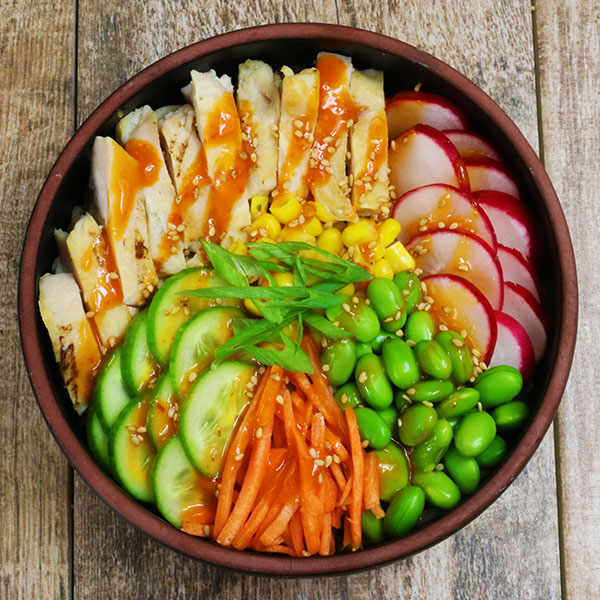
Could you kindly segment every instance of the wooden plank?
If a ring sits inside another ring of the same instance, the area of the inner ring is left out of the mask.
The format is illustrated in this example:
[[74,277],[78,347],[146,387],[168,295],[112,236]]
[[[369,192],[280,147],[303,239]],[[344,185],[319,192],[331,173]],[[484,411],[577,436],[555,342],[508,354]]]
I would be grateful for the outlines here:
[[37,2],[34,11],[29,2],[14,2],[9,9],[5,2],[0,21],[0,162],[2,169],[0,184],[0,330],[2,341],[0,391],[0,438],[4,445],[0,457],[0,509],[2,528],[0,540],[0,598],[70,598],[70,516],[71,484],[68,464],[45,425],[26,376],[20,345],[16,311],[17,279],[22,241],[28,218],[44,178],[73,129],[73,88],[74,38],[72,1]]
[[597,182],[600,159],[600,115],[598,75],[600,71],[600,3],[581,0],[546,0],[537,3],[536,16],[543,148],[545,163],[566,214],[575,250],[579,276],[579,298],[580,302],[578,341],[570,379],[558,414],[556,431],[564,597],[572,600],[600,597],[600,571],[598,530],[600,526],[600,466],[596,458],[600,452],[600,441],[597,434],[598,419],[589,418],[589,412],[582,409],[582,403],[598,397],[595,375],[599,371],[595,341],[600,333],[600,315],[596,301],[600,278],[597,266],[597,238],[600,219],[600,190]]

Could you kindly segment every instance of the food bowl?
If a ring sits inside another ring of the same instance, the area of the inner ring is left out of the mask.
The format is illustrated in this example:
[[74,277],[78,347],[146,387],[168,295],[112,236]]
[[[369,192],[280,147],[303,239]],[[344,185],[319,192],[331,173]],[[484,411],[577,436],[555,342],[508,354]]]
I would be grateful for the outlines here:
[[[472,82],[439,60],[407,44],[379,34],[335,25],[292,24],[257,27],[229,33],[188,46],[148,67],[119,88],[94,111],[68,143],[49,174],[32,213],[24,243],[19,282],[19,321],[24,355],[32,386],[45,420],[72,465],[102,500],[137,529],[175,550],[212,564],[256,574],[288,576],[309,576],[344,573],[378,566],[426,549],[460,529],[487,508],[518,475],[539,445],[553,418],[566,383],[574,350],[577,316],[576,271],[570,237],[560,204],[541,162],[520,131],[500,107]],[[526,202],[536,217],[542,238],[543,262],[553,267],[542,274],[545,291],[544,307],[551,323],[547,352],[535,370],[530,401],[533,416],[504,461],[483,484],[480,489],[452,511],[425,524],[405,538],[351,553],[339,553],[329,557],[293,558],[229,549],[177,530],[150,509],[129,497],[92,459],[85,441],[85,434],[66,392],[37,305],[39,278],[48,271],[57,252],[52,230],[68,224],[73,206],[85,204],[92,142],[95,135],[111,135],[120,116],[145,103],[155,107],[177,101],[180,88],[188,82],[191,68],[234,74],[239,63],[253,57],[277,66],[308,67],[322,49],[349,55],[358,68],[376,68],[386,73],[386,97],[421,82],[426,90],[444,95],[467,112],[474,129],[490,139],[518,178]]]

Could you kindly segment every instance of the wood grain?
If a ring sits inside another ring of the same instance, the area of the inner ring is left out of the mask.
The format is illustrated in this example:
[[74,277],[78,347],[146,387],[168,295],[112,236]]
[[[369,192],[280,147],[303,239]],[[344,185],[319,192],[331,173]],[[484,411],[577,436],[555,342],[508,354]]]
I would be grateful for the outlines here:
[[582,405],[598,397],[596,378],[598,371],[597,339],[600,334],[600,313],[597,300],[597,291],[600,286],[600,273],[597,267],[597,242],[600,219],[600,190],[598,186],[598,166],[600,162],[600,106],[598,102],[600,63],[600,5],[599,1],[581,2],[557,0],[546,0],[538,3],[536,11],[543,149],[546,167],[552,179],[566,215],[574,245],[578,268],[580,309],[577,347],[569,383],[557,417],[557,433],[560,516],[564,574],[563,589],[565,599],[574,600],[600,597],[600,544],[598,534],[600,527],[600,466],[597,460],[600,450],[597,417],[592,418]]
[[0,355],[0,436],[3,446],[0,456],[0,598],[69,598],[71,592],[69,568],[70,550],[70,468],[44,423],[27,379],[20,347],[16,311],[17,280],[22,240],[29,215],[45,176],[60,150],[73,132],[73,94],[74,40],[72,2],[37,2],[33,11],[29,2],[3,3],[0,24],[0,209],[0,331],[3,349]]

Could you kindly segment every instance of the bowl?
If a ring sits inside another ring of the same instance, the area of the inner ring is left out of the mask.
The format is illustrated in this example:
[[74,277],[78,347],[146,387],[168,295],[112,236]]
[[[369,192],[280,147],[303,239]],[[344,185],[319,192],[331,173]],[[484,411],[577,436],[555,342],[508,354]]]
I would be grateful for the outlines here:
[[[574,255],[565,219],[553,187],[538,157],[513,122],[491,98],[461,74],[434,57],[407,44],[379,34],[335,25],[309,24],[266,25],[233,32],[190,45],[154,63],[121,86],[95,110],[67,144],[47,177],[32,213],[24,241],[19,282],[19,320],[23,352],[34,393],[51,432],[74,468],[104,502],[134,527],[176,551],[218,566],[260,574],[286,576],[311,576],[342,573],[374,567],[414,554],[444,539],[471,521],[499,497],[530,459],[552,421],[566,383],[574,350],[577,316],[577,286]],[[349,55],[357,68],[378,68],[386,73],[386,97],[421,82],[426,90],[442,94],[465,109],[476,131],[483,133],[494,144],[519,179],[526,201],[537,219],[543,240],[544,262],[555,267],[542,274],[546,291],[545,306],[551,325],[546,354],[536,370],[531,400],[532,417],[508,456],[476,493],[450,512],[426,524],[403,539],[351,553],[339,553],[330,557],[294,558],[228,549],[178,531],[147,507],[130,498],[92,459],[86,446],[85,433],[65,391],[37,305],[39,277],[50,269],[57,250],[53,236],[53,228],[68,225],[73,206],[84,202],[89,176],[89,162],[93,138],[97,135],[113,135],[119,116],[145,103],[155,107],[177,102],[180,88],[188,82],[190,69],[214,69],[219,73],[235,74],[239,63],[248,58],[260,58],[273,65],[308,66],[322,49]]]

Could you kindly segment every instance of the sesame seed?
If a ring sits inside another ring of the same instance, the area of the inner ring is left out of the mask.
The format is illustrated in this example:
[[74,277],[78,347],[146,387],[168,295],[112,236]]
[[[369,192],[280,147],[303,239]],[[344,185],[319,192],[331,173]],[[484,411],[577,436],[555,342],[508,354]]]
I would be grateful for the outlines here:
[[316,448],[311,447],[309,450],[309,452],[310,456],[314,459],[317,458],[317,453],[315,449]]
[[240,461],[244,458],[244,453],[239,453],[234,456],[234,460],[239,462]]
[[400,310],[398,310],[395,315],[393,319],[397,321],[400,320],[402,316],[402,311]]
[[206,536],[209,536],[210,534],[210,527],[209,525],[205,525],[203,529]]
[[401,427],[402,425],[402,420],[403,419],[399,418],[397,420],[398,427]]
[[450,230],[454,230],[458,228],[458,223],[456,222],[454,222],[450,224],[449,227]]
[[439,209],[440,208],[444,208],[446,206],[447,202],[445,199],[441,199],[438,204]]
[[126,426],[126,429],[131,432],[136,432],[137,429],[135,425],[131,425],[131,424]]
[[257,439],[260,439],[262,437],[263,431],[261,427],[260,427],[256,430],[256,434],[255,435]]
[[135,446],[139,446],[140,442],[140,441],[136,435],[132,435],[130,439],[131,439],[131,441]]
[[282,405],[284,404],[284,400],[282,395],[278,394],[276,398],[277,404],[278,402],[281,406]]
[[94,317],[96,313],[93,311],[90,311],[86,312],[86,317],[88,318],[92,318]]
[[276,381],[280,381],[281,378],[279,373],[273,373],[269,376],[272,380]]
[[334,455],[333,456],[333,462],[337,463],[335,464],[340,464],[341,460],[339,456],[336,454]]
[[350,307],[347,303],[343,303],[342,307],[344,311],[349,313],[351,309],[350,308]]
[[303,133],[297,129],[294,131],[294,135],[299,138],[301,138],[303,137]]
[[190,311],[187,305],[184,305],[183,307],[183,311],[185,316],[189,316],[190,315]]
[[178,305],[172,305],[170,309],[170,314],[176,314],[182,308]]
[[145,433],[147,432],[147,428],[145,426],[141,426],[137,428],[137,433]]
[[384,319],[384,323],[386,323],[394,321],[394,317],[390,317],[392,316],[388,317]]
[[446,226],[446,224],[445,223],[440,221],[438,224],[438,228],[440,229],[444,229]]
[[417,343],[413,340],[408,339],[406,342],[409,347],[414,347],[416,344]]
[[439,325],[439,330],[442,331],[448,331],[448,327],[446,325],[442,324]]
[[246,152],[240,152],[238,155],[240,159],[245,160],[247,160],[248,156]]
[[191,373],[190,373],[188,377],[188,380],[191,384],[197,377],[197,373],[193,372]]
[[468,265],[463,263],[463,264],[458,265],[458,269],[465,272],[468,272],[470,269]]
[[362,445],[363,448],[367,448],[369,444],[369,440],[364,440],[361,445]]
[[322,484],[323,482],[323,477],[322,473],[319,473],[318,476],[318,480],[319,484]]
[[484,371],[488,369],[488,367],[486,363],[482,361],[481,360],[478,367]]
[[257,155],[256,153],[252,153],[250,156],[250,159],[254,164],[257,160]]
[[458,339],[455,338],[451,340],[453,345],[454,345],[458,348],[460,348],[464,346],[464,342]]
[[359,303],[359,298],[357,296],[353,296],[352,298],[352,302],[356,305],[360,304]]
[[325,363],[325,364],[322,365],[322,368],[323,372],[329,372],[330,368],[331,368],[330,365]]
[[443,463],[440,463],[436,465],[435,468],[436,471],[441,471],[445,468]]
[[426,297],[425,295],[425,299],[427,303],[432,304],[434,303],[434,301],[433,297],[427,295]]
[[109,274],[109,278],[112,279],[119,279],[119,275],[115,272],[110,272]]
[[[476,357],[480,358],[481,357],[481,353],[477,348],[473,348],[472,350],[472,354]],[[466,335],[466,331],[465,334],[463,337],[467,336]]]
[[462,329],[460,333],[461,337],[465,338],[467,335],[467,331],[464,329]]
[[433,403],[432,403],[428,401],[423,401],[422,404],[428,407],[433,407]]
[[413,387],[412,387],[408,389],[407,392],[408,395],[414,395],[416,393],[416,389]]
[[319,467],[325,466],[325,461],[321,459],[315,459],[314,462],[317,466],[321,466]]
[[481,412],[483,411],[483,407],[481,402],[478,402],[477,405],[478,411]]
[[214,237],[216,233],[216,230],[214,226],[211,226],[209,230],[209,236]]
[[326,468],[328,468],[332,463],[333,459],[331,455],[327,455],[324,463]]
[[443,305],[442,310],[447,314],[451,313],[452,310],[451,307],[448,306],[444,306]]
[[163,313],[166,317],[167,316],[170,314],[169,310],[165,309],[163,309]]
[[363,371],[359,374],[359,378],[358,379],[360,383],[365,383],[367,380],[367,375],[365,371]]
[[396,336],[399,337],[403,337],[404,335],[404,331],[403,333],[402,329],[398,329],[395,333]]

